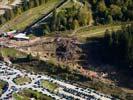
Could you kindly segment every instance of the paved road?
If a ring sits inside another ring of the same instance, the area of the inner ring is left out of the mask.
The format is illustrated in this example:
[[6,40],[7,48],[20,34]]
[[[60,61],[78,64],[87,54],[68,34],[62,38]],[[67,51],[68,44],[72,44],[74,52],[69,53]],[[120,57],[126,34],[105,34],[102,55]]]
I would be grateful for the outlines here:
[[[8,82],[9,86],[8,85],[8,90],[4,93],[2,95],[0,98],[0,99],[4,100],[8,100],[12,99],[11,94],[16,92],[16,93],[26,88],[31,88],[29,89],[35,90],[42,93],[47,95],[50,96],[56,100],[68,100],[68,97],[71,100],[75,99],[84,100],[112,100],[112,97],[107,95],[105,95],[94,90],[90,89],[85,89],[72,85],[67,82],[61,81],[63,80],[54,79],[46,75],[40,75],[38,74],[36,75],[32,73],[27,73],[26,71],[22,70],[21,71],[16,69],[15,68],[6,66],[2,61],[0,64],[0,80],[4,80],[4,81]],[[41,85],[37,83],[42,81],[40,80],[47,80],[54,83],[58,84],[59,86],[58,90],[59,92],[58,94],[52,93],[50,92],[46,89],[40,86]],[[13,82],[13,79],[17,77],[18,76],[26,76],[30,77],[32,81],[29,83],[24,84],[26,85],[18,85]],[[11,97],[8,97],[9,96]]]

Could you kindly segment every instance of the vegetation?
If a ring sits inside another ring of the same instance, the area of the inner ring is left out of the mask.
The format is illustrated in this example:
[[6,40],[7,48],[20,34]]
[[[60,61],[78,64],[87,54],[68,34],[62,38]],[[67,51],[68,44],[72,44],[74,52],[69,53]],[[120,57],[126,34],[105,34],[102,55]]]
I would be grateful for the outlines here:
[[123,22],[132,21],[133,17],[133,5],[132,7],[133,3],[132,0],[122,0],[121,4],[119,0],[108,0],[110,1],[104,0],[77,0],[75,3],[74,0],[71,0],[68,4],[61,8],[61,9],[53,11],[53,13],[52,17],[49,18],[44,25],[41,25],[41,29],[44,31],[41,33],[48,33],[52,31],[58,31],[73,30],[78,28],[82,26],[91,25],[94,18],[94,25],[105,24],[110,24],[118,22]]
[[[76,31],[74,35],[76,35],[76,36],[80,38],[78,39],[85,38],[91,37],[89,38],[94,37],[103,37],[105,33],[106,29],[110,30],[114,29],[112,30],[116,31],[120,29],[121,29],[121,24],[120,23],[118,24],[112,24],[104,25],[96,26],[88,27],[84,27]],[[122,24],[127,24],[128,26],[128,23],[124,23]]]
[[16,93],[14,93],[13,96],[14,99],[17,100],[25,100],[23,99],[27,100],[29,100],[31,99],[25,96],[20,95]]
[[20,93],[15,93],[13,94],[13,98],[16,100],[30,100],[31,98],[35,98],[35,100],[54,100],[52,98],[48,96],[43,94],[36,91],[34,91],[30,89],[25,89],[19,92]]
[[131,0],[81,0],[79,1],[85,2],[89,2],[91,5],[93,13],[94,21],[95,19],[95,24],[101,23],[103,24],[112,23],[114,21],[126,21],[131,20],[129,21],[133,20],[133,1]]
[[52,17],[48,20],[46,25],[43,25],[44,31],[44,32],[49,31],[47,32],[52,31],[61,31],[75,29],[81,26],[90,25],[92,20],[92,17],[90,8],[89,8],[87,3],[83,5],[82,3],[77,5],[76,3],[72,2],[71,3],[72,6],[68,7],[61,8],[59,11],[56,11],[56,8],[55,11],[53,13]]
[[[89,55],[88,55],[90,59],[89,58],[88,62],[93,60],[94,66],[98,61],[98,65],[99,67],[99,63],[103,65],[102,66],[97,68],[95,67],[96,70],[101,72],[102,71],[106,73],[108,73],[108,79],[112,80],[117,86],[116,86],[105,84],[101,82],[83,82],[79,85],[85,85],[86,87],[90,87],[95,89],[104,93],[111,94],[111,95],[121,99],[124,100],[132,100],[133,96],[133,92],[129,93],[129,91],[126,91],[126,92],[121,88],[125,87],[132,91],[133,88],[131,84],[130,80],[132,80],[133,70],[133,44],[133,25],[127,25],[123,26],[117,26],[120,27],[116,30],[109,31],[112,29],[110,27],[109,30],[103,29],[101,30],[106,30],[104,37],[99,37],[96,33],[95,37],[91,37],[91,34],[85,46],[85,50],[87,48]],[[88,34],[83,33],[84,31],[84,30],[81,30],[82,32],[85,38],[86,37],[90,35]],[[93,33],[95,33],[99,32],[101,28],[97,29],[99,30],[98,32],[96,28],[92,31],[97,31]],[[105,68],[101,67],[103,66],[106,66],[106,64],[108,64],[110,65]],[[113,72],[117,73],[115,74],[109,74]],[[86,30],[91,32],[90,33],[92,33],[90,29]],[[103,33],[105,32],[103,31],[102,31]],[[117,87],[118,85],[120,87]],[[91,55],[92,54],[94,55]]]
[[4,90],[7,85],[7,82],[0,80],[0,96],[2,94]]
[[[5,31],[12,29],[16,29],[21,30],[25,28],[29,25],[34,21],[41,17],[44,13],[45,14],[53,8],[54,8],[54,6],[58,3],[59,3],[60,0],[37,0],[38,1],[47,1],[45,2],[46,3],[42,2],[42,4],[38,6],[32,7],[29,8],[30,7],[26,6],[24,7],[29,7],[27,8],[23,8],[28,10],[25,10],[20,13],[15,15],[11,20],[3,22],[3,26],[2,29],[7,30]],[[30,2],[34,3],[32,2],[37,1],[35,0],[30,0]],[[4,20],[3,18],[2,16],[2,20]],[[4,28],[5,26],[6,28],[6,29]],[[28,0],[23,0],[26,1]],[[26,2],[25,3],[26,5]]]
[[112,31],[110,35],[110,31],[107,30],[105,33],[103,44],[105,45],[104,54],[105,52],[104,56],[105,54],[105,59],[107,59],[107,60],[116,64],[118,64],[122,66],[128,66],[128,68],[133,68],[133,44],[132,46],[133,42],[133,23],[132,25],[125,27],[127,26],[122,26],[122,29],[115,32],[116,31]]
[[0,47],[0,55],[1,57],[5,57],[18,58],[25,57],[27,55],[13,48],[4,48]]
[[41,83],[41,84],[43,87],[44,88],[48,89],[49,91],[54,92],[54,90],[58,88],[58,85],[54,83],[50,82],[46,80],[42,80]]
[[10,20],[14,17],[24,12],[25,11],[29,10],[28,9],[36,7],[40,5],[48,2],[48,0],[32,0],[26,1],[28,0],[23,0],[23,3],[21,4],[19,4],[19,6],[12,7],[12,9],[8,9],[4,11],[6,12],[4,14],[0,16],[0,25],[5,23],[6,22]]
[[122,88],[112,85],[107,84],[97,81],[93,80],[93,81],[78,83],[79,85],[85,87],[83,88],[88,88],[86,87],[91,88],[98,91],[106,94],[111,95],[114,97],[119,98],[121,100],[132,100],[133,96],[133,94],[131,93],[125,92]]
[[[97,90],[103,93],[107,94],[111,94],[112,96],[116,96],[116,97],[121,99],[123,100],[127,100],[126,98],[131,98],[133,97],[132,94],[128,93],[129,92],[125,92],[120,88],[112,85],[106,84],[104,83],[99,81],[91,80],[81,75],[76,72],[72,71],[70,71],[68,67],[66,69],[64,65],[63,67],[58,65],[58,66],[53,64],[52,62],[48,62],[40,61],[38,63],[37,59],[36,61],[24,62],[14,62],[14,63],[18,69],[19,68],[24,69],[30,72],[33,71],[39,73],[41,73],[46,74],[58,79],[68,80],[72,82],[77,83],[76,85],[86,88],[92,88]],[[53,85],[51,86],[52,85],[49,86],[49,84],[51,84],[51,82],[45,81],[45,85],[44,86],[49,89],[50,91],[52,86],[53,89]],[[48,88],[49,87],[50,87],[50,89]],[[130,99],[129,100],[133,100],[131,99]]]
[[27,60],[30,61],[33,59],[32,55],[31,54],[31,53],[27,55]]
[[[88,27],[84,30],[79,30],[77,36],[81,38],[82,37],[90,37],[98,35],[96,34],[102,35],[105,31],[105,36],[100,38],[102,44],[98,44],[100,42],[94,42],[97,44],[94,49],[94,51],[91,48],[89,57],[93,53],[93,59],[97,60],[94,53],[91,52],[96,52],[100,54],[99,60],[104,61],[108,64],[114,64],[118,66],[120,71],[129,72],[127,73],[133,73],[133,25],[123,26],[118,25],[114,25],[114,22],[131,22],[133,19],[133,0],[78,0],[78,4],[73,2],[73,0],[71,0],[70,5],[63,7],[59,10],[55,9],[52,15],[46,20],[45,24],[41,24],[39,30],[43,31],[43,34],[55,31],[75,30],[81,27],[89,26],[94,18],[94,27]],[[114,86],[105,84],[101,82],[97,82],[86,77],[75,71],[71,70],[68,66],[56,64],[39,60],[39,54],[36,60],[30,53],[26,58],[21,58],[13,60],[13,63],[17,65],[16,67],[25,69],[29,71],[33,71],[46,74],[56,78],[60,78],[66,80],[70,80],[78,82],[82,82],[82,85],[87,84],[86,87],[90,87],[104,93],[108,93],[118,98],[125,100],[132,100],[133,96],[125,92],[121,88]],[[25,13],[21,14],[17,9],[17,17],[12,21],[8,23],[13,26],[10,28],[23,29],[35,20],[38,19],[41,14],[45,14],[52,7],[56,4],[58,0],[49,1],[47,0],[47,5],[42,5],[37,7],[38,3],[34,0],[30,5],[25,2],[24,4],[27,5],[28,8],[24,8]],[[24,90],[24,93],[14,94],[15,98],[17,98],[21,100],[25,99],[29,99],[28,96],[33,97],[39,100],[41,100],[38,93],[36,93],[30,90]],[[2,49],[2,55],[6,56],[19,57],[22,55],[13,49],[6,48]],[[45,88],[53,92],[58,86],[48,81],[43,80],[41,84]],[[28,81],[29,83],[29,79],[25,78],[20,78],[15,80],[17,84],[22,84]],[[116,81],[120,86],[121,81],[117,79],[120,76],[114,76]],[[3,21],[0,22],[3,23],[11,18],[4,19],[0,16]],[[16,23],[20,24],[13,25],[18,18],[22,19]],[[103,24],[104,25],[99,27],[99,24]],[[38,30],[35,34],[39,34]],[[27,11],[26,10],[30,8],[33,8]],[[27,16],[32,16],[28,19]],[[88,50],[89,52],[88,47],[84,47]],[[46,9],[48,5],[50,8]],[[115,30],[110,31],[112,28]],[[106,30],[107,27],[110,30]],[[89,83],[86,82],[89,80]],[[129,74],[127,75],[133,75]],[[100,46],[100,51],[99,49]],[[120,79],[123,80],[125,79]]]
[[61,78],[65,80],[80,81],[89,80],[91,79],[87,78],[79,73],[73,71],[69,71],[71,70],[67,67],[69,66],[61,65],[52,63],[54,62],[47,61],[47,62],[35,59],[33,59],[29,61],[28,62],[27,58],[23,59],[17,59],[13,61],[14,64],[17,68],[24,69],[30,72],[33,71],[37,73],[41,73],[46,74],[52,77],[59,78]]
[[16,84],[20,85],[24,85],[24,84],[32,82],[31,81],[31,79],[29,77],[25,76],[24,77],[20,76],[18,77],[13,80]]

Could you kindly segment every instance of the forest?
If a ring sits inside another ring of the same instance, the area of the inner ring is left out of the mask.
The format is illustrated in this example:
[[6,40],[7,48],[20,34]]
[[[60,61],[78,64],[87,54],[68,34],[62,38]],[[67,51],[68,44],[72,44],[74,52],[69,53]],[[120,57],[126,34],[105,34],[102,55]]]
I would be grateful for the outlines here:
[[55,12],[54,10],[52,17],[48,20],[44,26],[43,25],[44,33],[45,33],[53,31],[58,31],[73,30],[83,26],[90,25],[97,25],[110,24],[120,22],[125,22],[132,21],[133,19],[133,1],[131,0],[76,0],[79,1],[82,5],[81,7],[77,6],[73,0],[71,2],[71,4],[74,6],[67,8],[63,8],[57,11],[55,8]]
[[104,46],[103,50],[104,56],[104,60],[105,58],[108,62],[113,63],[118,65],[118,64],[126,68],[129,67],[127,68],[132,68],[133,70],[133,23],[132,25],[126,26],[122,26],[121,30],[116,31],[112,31],[106,30],[105,35],[103,39],[104,40],[103,42]]
[[75,29],[81,26],[88,25],[90,24],[91,16],[90,9],[86,6],[88,5],[85,5],[81,8],[76,8],[76,6],[72,5],[74,6],[70,8],[66,8],[57,13],[55,12],[52,18],[53,23],[50,24],[52,24],[51,28],[52,26],[52,30],[63,30],[70,29],[68,30],[72,29]]
[[114,21],[129,21],[133,20],[133,0],[79,0],[83,2],[88,2],[92,5],[91,6],[93,13],[93,19],[95,20],[95,24],[101,23],[103,24],[112,23]]

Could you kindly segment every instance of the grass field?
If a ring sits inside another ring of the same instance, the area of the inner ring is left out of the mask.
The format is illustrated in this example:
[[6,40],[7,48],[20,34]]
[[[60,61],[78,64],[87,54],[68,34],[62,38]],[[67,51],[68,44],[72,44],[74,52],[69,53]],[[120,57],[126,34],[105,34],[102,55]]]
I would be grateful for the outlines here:
[[83,31],[79,32],[78,31],[76,35],[80,37],[91,37],[100,36],[104,35],[104,33],[107,29],[110,30],[114,30],[115,31],[120,29],[122,27],[120,25],[116,26],[118,25],[114,26],[112,26],[108,27],[110,26],[100,27],[96,27],[93,29]]
[[18,93],[14,93],[13,96],[14,100],[32,100],[29,98],[35,98],[35,100],[54,100],[52,98],[48,96],[43,94],[36,91],[34,91],[30,89],[25,89],[23,90]]
[[70,36],[75,36],[79,38],[96,37],[99,37],[104,35],[104,34],[107,29],[111,31],[116,31],[122,28],[120,27],[123,25],[130,25],[132,23],[133,23],[133,22],[122,22],[124,23],[116,23],[105,25],[101,25],[88,27],[88,26],[81,27],[78,29],[73,31],[71,35],[70,33]]
[[7,83],[4,81],[0,80],[0,96],[2,94],[3,88]]
[[14,29],[21,30],[25,28],[25,27],[29,25],[34,21],[41,17],[43,15],[41,14],[46,14],[48,12],[53,8],[54,8],[56,4],[60,2],[60,0],[48,0],[48,1],[45,5],[45,3],[37,7],[33,8],[29,9],[31,10],[26,11],[23,13],[17,16],[10,21],[6,23],[5,22],[5,26],[4,24],[0,29],[6,31],[8,31],[10,29]]
[[9,56],[12,57],[25,57],[27,55],[21,52],[16,50],[17,49],[9,48],[0,48],[0,53],[5,57]]
[[21,94],[14,93],[13,96],[14,99],[17,100],[29,100],[31,99],[26,96],[22,96]]
[[31,81],[31,79],[30,78],[26,76],[23,77],[19,76],[21,77],[16,77],[18,78],[14,79],[14,82],[18,85],[23,85],[27,83],[30,83]]
[[52,92],[59,87],[58,86],[58,85],[54,83],[50,82],[46,80],[42,80],[41,83],[42,86]]

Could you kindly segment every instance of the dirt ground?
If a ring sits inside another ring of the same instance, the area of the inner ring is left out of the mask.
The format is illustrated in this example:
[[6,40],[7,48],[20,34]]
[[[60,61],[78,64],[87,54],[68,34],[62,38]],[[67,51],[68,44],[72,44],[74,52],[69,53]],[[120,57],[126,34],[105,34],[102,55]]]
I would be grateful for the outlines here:
[[[99,63],[99,61],[100,57],[94,55],[99,52],[93,50],[97,50],[98,46],[93,47],[90,45],[86,48],[85,44],[78,41],[78,40],[74,38],[54,37],[39,37],[32,40],[26,41],[17,41],[13,40],[8,44],[14,44],[15,48],[21,51],[25,52],[29,54],[30,53],[34,56],[38,56],[43,60],[50,60],[55,63],[68,65],[73,70],[75,70],[81,73],[86,76],[90,77],[91,78],[95,78],[103,82],[108,84],[112,84],[118,86],[123,87],[125,91],[129,91],[129,93],[133,93],[132,88],[133,90],[133,87],[131,83],[133,83],[133,80],[130,74],[126,72],[122,71],[121,71],[110,65],[104,64]],[[57,48],[61,46],[58,45],[62,45],[62,43],[65,48],[66,46],[66,51],[64,52],[63,53],[66,53],[67,49],[69,52],[75,53],[72,56],[67,58],[67,57],[63,55],[62,56],[62,51],[58,57],[57,54]],[[75,46],[72,49],[71,47]],[[70,48],[73,50],[69,50]],[[88,54],[87,55],[87,56],[84,55]],[[78,49],[75,49],[76,48]]]

